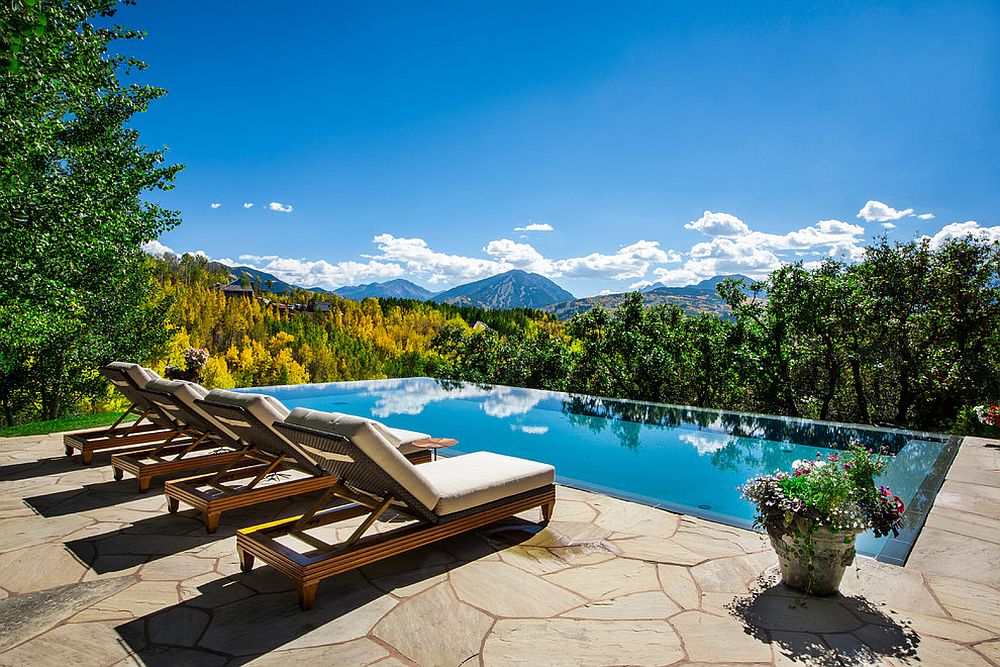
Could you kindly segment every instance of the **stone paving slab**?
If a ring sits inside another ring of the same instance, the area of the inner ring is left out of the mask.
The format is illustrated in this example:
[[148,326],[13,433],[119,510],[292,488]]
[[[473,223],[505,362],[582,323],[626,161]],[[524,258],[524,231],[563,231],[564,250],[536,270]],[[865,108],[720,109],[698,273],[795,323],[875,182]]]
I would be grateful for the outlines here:
[[779,584],[770,545],[754,533],[570,488],[558,487],[556,513],[547,528],[537,527],[538,511],[381,562],[322,583],[315,608],[301,613],[291,582],[265,565],[241,574],[235,554],[235,528],[302,512],[312,497],[273,502],[244,513],[225,514],[217,534],[207,535],[193,510],[167,515],[161,488],[140,496],[131,481],[113,482],[106,454],[88,468],[62,455],[61,436],[0,439],[0,665],[275,665],[295,662],[346,665],[755,665],[1000,665],[1000,450],[990,440],[966,439],[905,569],[861,558],[845,577],[841,595],[828,598],[803,597]]

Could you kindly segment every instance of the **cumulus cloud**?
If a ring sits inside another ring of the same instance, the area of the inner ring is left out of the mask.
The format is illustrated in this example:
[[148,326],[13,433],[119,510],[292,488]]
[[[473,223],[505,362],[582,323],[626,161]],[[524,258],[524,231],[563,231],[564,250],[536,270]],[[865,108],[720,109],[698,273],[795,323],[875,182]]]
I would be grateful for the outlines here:
[[782,254],[792,253],[798,257],[807,254],[824,254],[831,257],[856,260],[863,254],[864,227],[834,219],[821,220],[814,224],[783,234],[754,231],[740,219],[730,214],[707,211],[701,218],[688,224],[686,228],[698,231],[713,238],[695,244],[688,253],[689,259],[679,268],[654,268],[653,273],[664,285],[677,286],[690,285],[714,276],[738,273],[760,280],[783,264]]
[[560,259],[546,258],[529,243],[520,243],[507,238],[489,241],[483,249],[489,259],[443,253],[431,249],[424,239],[396,237],[390,234],[380,234],[372,240],[383,254],[371,256],[374,260],[400,262],[410,271],[420,274],[429,274],[431,283],[478,279],[515,269],[538,273],[550,278],[561,277],[599,278],[616,280],[642,278],[653,264],[681,262],[681,256],[677,252],[660,248],[658,242],[641,240],[621,248],[613,254],[593,253],[585,256]]
[[560,276],[610,279],[619,280],[645,278],[652,264],[678,263],[683,259],[676,251],[659,248],[659,243],[654,241],[641,240],[623,247],[612,255],[596,253],[581,257],[555,261],[556,275]]
[[245,202],[242,204],[243,208],[248,209],[253,207],[255,205],[251,202]]
[[976,239],[991,242],[1000,242],[1000,226],[986,227],[981,227],[977,221],[954,222],[946,225],[933,236],[923,236],[920,240],[929,240],[932,249],[937,249],[948,240],[970,236]]
[[501,262],[491,260],[444,253],[432,250],[424,239],[396,237],[386,233],[374,236],[373,241],[382,254],[368,257],[379,261],[401,263],[409,271],[420,274],[430,274],[430,283],[448,282],[457,279],[469,280],[483,278],[507,270]]
[[141,249],[148,254],[155,256],[161,256],[169,254],[176,254],[172,249],[165,245],[154,239],[141,245]]
[[913,215],[913,208],[901,210],[897,210],[885,203],[873,200],[868,200],[863,208],[858,212],[857,217],[861,218],[869,222],[882,222],[896,220]]
[[273,201],[268,204],[268,209],[273,211],[285,213],[291,213],[294,209],[292,205],[288,204],[288,205],[280,203],[280,202]]
[[891,222],[882,222],[881,226],[886,229],[891,229],[889,230],[896,228],[895,224]]
[[210,204],[210,206],[212,209],[216,209],[220,207],[221,205],[222,204],[218,202],[214,202]]
[[640,291],[649,287],[655,283],[655,281],[649,280],[641,280],[636,282],[629,284],[627,288],[630,291]]
[[748,225],[734,215],[722,212],[714,213],[709,210],[705,210],[702,216],[697,220],[688,223],[683,226],[687,229],[697,231],[707,236],[741,236],[750,232]]
[[934,214],[932,213],[924,213],[916,216],[918,218],[922,220],[930,220],[935,218]]
[[523,226],[514,227],[513,231],[521,232],[542,231],[553,231],[554,229],[550,224],[544,223],[533,223]]

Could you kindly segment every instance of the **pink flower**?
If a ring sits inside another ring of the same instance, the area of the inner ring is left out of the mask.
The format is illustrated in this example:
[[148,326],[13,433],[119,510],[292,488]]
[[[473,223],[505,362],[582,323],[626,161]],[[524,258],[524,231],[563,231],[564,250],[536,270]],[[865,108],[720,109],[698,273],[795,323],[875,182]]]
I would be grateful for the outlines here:
[[838,461],[839,457],[837,454],[831,454],[827,456],[827,460],[831,462],[835,462]]

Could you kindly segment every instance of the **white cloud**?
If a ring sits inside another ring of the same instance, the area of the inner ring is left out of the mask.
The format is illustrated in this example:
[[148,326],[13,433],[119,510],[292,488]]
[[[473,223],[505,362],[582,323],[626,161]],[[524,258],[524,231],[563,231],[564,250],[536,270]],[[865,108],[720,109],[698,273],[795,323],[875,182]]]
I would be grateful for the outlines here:
[[928,239],[932,249],[938,249],[946,240],[968,236],[990,242],[1000,242],[1000,226],[982,227],[975,221],[966,221],[947,224],[933,236],[922,236],[921,240]]
[[172,249],[165,245],[154,239],[141,245],[141,249],[148,254],[155,256],[162,256],[166,254],[176,254]]
[[307,287],[318,287],[331,288],[375,280],[397,278],[407,273],[399,264],[371,261],[366,262],[344,261],[333,263],[321,259],[313,261],[304,259],[284,258],[274,255],[261,256],[244,254],[239,256],[240,261],[253,268],[268,272],[287,282]]
[[689,258],[680,269],[656,268],[652,272],[664,285],[677,286],[690,285],[714,276],[738,273],[760,280],[784,263],[781,254],[792,252],[796,257],[812,254],[855,260],[863,254],[864,227],[834,219],[821,220],[814,224],[781,235],[751,230],[744,222],[729,214],[706,211],[702,218],[685,226],[713,237],[709,240],[695,244],[688,253]]
[[653,272],[660,282],[667,286],[685,286],[695,284],[704,278],[688,268],[671,269],[657,268]]
[[420,274],[431,274],[429,282],[434,284],[479,279],[516,269],[538,273],[550,278],[561,277],[601,278],[615,280],[643,278],[653,264],[681,262],[681,255],[674,251],[661,249],[658,242],[641,240],[621,248],[614,254],[592,253],[586,256],[561,259],[546,258],[531,245],[507,239],[489,241],[483,249],[490,259],[448,254],[432,250],[424,239],[396,237],[390,234],[381,234],[372,239],[382,254],[369,257],[376,260],[403,263],[409,271]]
[[273,211],[285,213],[291,213],[294,209],[292,205],[287,205],[274,201],[273,201],[268,204],[268,208]]
[[519,430],[525,434],[536,435],[543,435],[547,433],[550,427],[546,426],[524,425],[519,427],[512,425],[512,430]]
[[523,232],[540,231],[553,231],[554,229],[550,224],[544,223],[532,223],[524,226],[515,227],[513,231]]
[[684,224],[685,229],[698,231],[707,236],[740,236],[751,232],[747,224],[734,215],[722,212],[716,213],[706,209],[700,219]]
[[745,238],[733,239],[722,237],[717,237],[708,242],[703,242],[695,245],[690,252],[691,259],[682,267],[702,279],[718,275],[738,273],[754,278],[761,278],[781,266],[782,262],[775,254],[761,243]]
[[677,251],[661,249],[656,241],[641,240],[627,246],[622,247],[613,255],[595,253],[582,257],[554,261],[555,272],[551,276],[558,276],[611,279],[615,280],[640,279],[646,276],[652,264],[678,263],[683,259]]
[[649,280],[641,280],[628,285],[627,289],[630,291],[640,291],[649,287],[655,283],[655,281]]
[[429,282],[434,283],[458,280],[474,280],[501,273],[512,268],[497,261],[443,253],[432,250],[424,239],[396,237],[390,234],[379,234],[372,239],[382,254],[375,256],[365,256],[375,260],[401,263],[411,272],[431,275]]
[[934,214],[932,213],[924,213],[916,216],[918,218],[922,220],[930,220],[935,218]]
[[696,449],[699,456],[707,455],[724,448],[730,441],[730,436],[721,434],[712,434],[700,433],[696,434],[686,433],[682,433],[677,436],[679,440],[688,444]]
[[913,215],[913,208],[901,210],[897,210],[882,202],[873,200],[869,200],[862,209],[858,212],[857,217],[862,218],[869,222],[882,222],[896,220]]
[[244,202],[242,205],[244,209],[248,209],[253,207],[255,205],[251,202]]
[[891,222],[882,222],[881,226],[886,229],[891,229],[889,230],[896,228],[895,224]]
[[221,205],[222,204],[218,202],[214,202],[210,204],[210,206],[212,209],[216,209],[220,207]]

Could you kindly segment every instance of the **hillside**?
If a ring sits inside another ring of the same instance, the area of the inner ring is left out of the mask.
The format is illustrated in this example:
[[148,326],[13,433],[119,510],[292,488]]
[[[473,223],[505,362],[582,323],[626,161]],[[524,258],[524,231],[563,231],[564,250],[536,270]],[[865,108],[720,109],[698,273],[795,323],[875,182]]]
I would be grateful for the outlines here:
[[380,283],[362,284],[337,288],[332,292],[343,297],[359,301],[369,298],[386,298],[409,299],[422,301],[431,300],[435,293],[404,279],[396,279]]
[[[743,279],[748,285],[755,281],[745,276],[736,274],[724,276],[716,276],[702,281],[695,285],[680,287],[667,287],[657,283],[642,291],[643,305],[648,306],[671,304],[679,306],[689,315],[697,315],[707,313],[725,317],[729,316],[729,309],[716,292],[716,286],[727,278]],[[544,311],[552,313],[560,320],[567,320],[598,305],[608,310],[615,310],[625,299],[628,293],[616,293],[582,298],[553,304],[543,308]]]
[[495,309],[522,308],[541,308],[558,302],[572,300],[574,296],[550,280],[540,275],[519,270],[513,270],[508,272],[459,286],[432,297],[435,302]]
[[[286,294],[299,287],[281,280],[272,274],[251,267],[243,266],[231,266],[217,262],[209,262],[209,270],[225,270],[237,280],[245,274],[249,275],[251,282],[258,282],[262,291],[270,291],[276,294]],[[268,281],[270,281],[271,288],[268,290]]]

